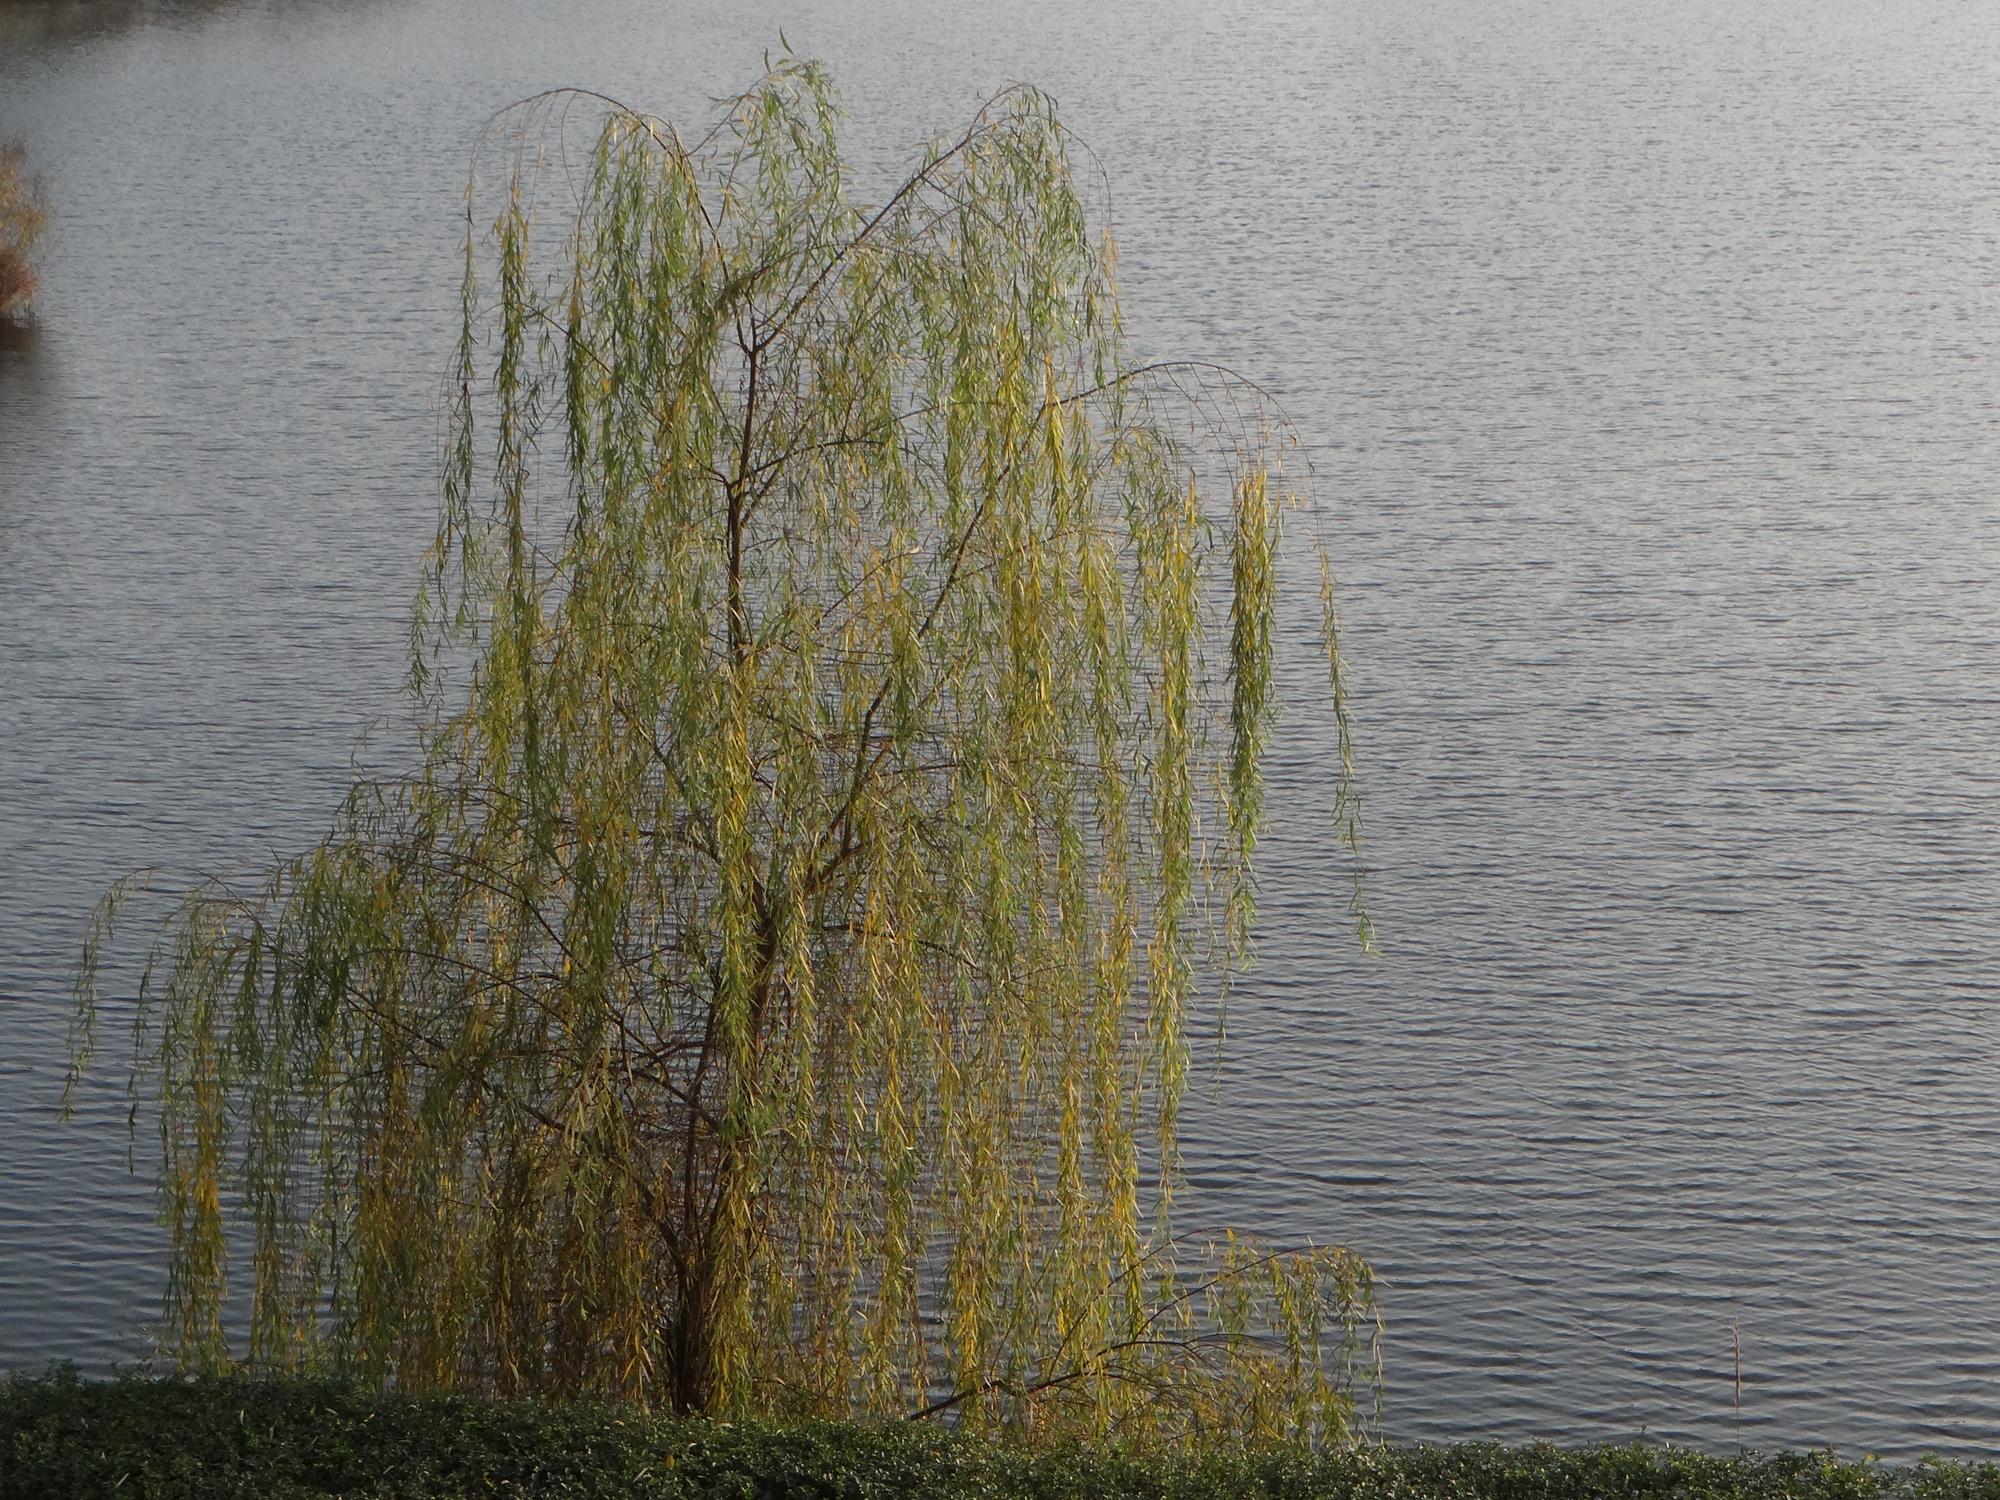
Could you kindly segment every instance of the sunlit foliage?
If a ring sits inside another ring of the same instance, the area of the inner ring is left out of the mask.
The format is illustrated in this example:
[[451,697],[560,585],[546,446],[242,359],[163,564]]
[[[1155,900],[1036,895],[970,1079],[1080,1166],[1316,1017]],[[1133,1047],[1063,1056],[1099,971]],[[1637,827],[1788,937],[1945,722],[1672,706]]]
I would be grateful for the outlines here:
[[[501,117],[484,151],[505,170],[469,193],[463,332],[451,385],[444,504],[413,637],[422,770],[357,786],[326,839],[253,892],[199,891],[165,934],[138,1062],[162,1097],[172,1345],[198,1367],[237,1347],[267,1367],[330,1362],[395,1385],[602,1397],[719,1414],[920,1413],[1023,1436],[1099,1434],[1145,1441],[1348,1435],[1375,1358],[1370,1273],[1349,1252],[1192,1240],[1172,1220],[1192,1008],[1248,945],[1288,490],[1257,398],[1219,372],[1127,362],[1101,218],[1080,190],[1050,101],[1028,88],[1002,94],[871,208],[848,199],[828,91],[816,68],[788,62],[735,102],[701,143],[593,95],[552,94]],[[229,1326],[233,1244],[248,1243],[248,1330]],[[1353,837],[1343,708],[1331,835]],[[593,146],[567,155],[570,120],[602,109]]]

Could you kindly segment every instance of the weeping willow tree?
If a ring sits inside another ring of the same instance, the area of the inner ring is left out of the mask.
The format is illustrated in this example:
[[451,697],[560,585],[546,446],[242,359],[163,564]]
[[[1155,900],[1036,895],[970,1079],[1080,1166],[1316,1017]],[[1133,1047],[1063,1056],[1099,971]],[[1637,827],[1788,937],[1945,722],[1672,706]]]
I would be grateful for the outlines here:
[[[1249,943],[1287,488],[1253,395],[1216,372],[1128,362],[1113,296],[1110,249],[1048,99],[1026,88],[1002,94],[872,209],[848,200],[827,87],[813,66],[784,64],[690,147],[661,121],[576,92],[530,101],[495,124],[504,185],[469,192],[462,335],[450,388],[444,504],[412,640],[421,769],[357,784],[325,839],[257,885],[195,892],[155,945],[134,1076],[160,1100],[171,1344],[187,1364],[330,1365],[394,1385],[588,1396],[715,1413],[938,1415],[990,1430],[1162,1440],[1347,1436],[1374,1368],[1370,1273],[1350,1252],[1193,1238],[1173,1218],[1192,1023]],[[579,104],[602,123],[570,154]],[[1340,705],[1329,583],[1324,640]]]

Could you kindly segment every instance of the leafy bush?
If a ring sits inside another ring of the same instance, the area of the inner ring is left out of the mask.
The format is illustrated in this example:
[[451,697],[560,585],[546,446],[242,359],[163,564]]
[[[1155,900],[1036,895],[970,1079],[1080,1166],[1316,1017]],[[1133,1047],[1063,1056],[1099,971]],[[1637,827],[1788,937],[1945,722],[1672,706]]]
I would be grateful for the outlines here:
[[25,148],[15,144],[0,146],[0,318],[26,313],[37,285],[32,253],[48,218],[45,197],[41,182],[27,172]]
[[1650,1500],[2000,1500],[2000,1466],[1928,1463],[1912,1468],[1843,1462],[1819,1453],[1719,1458],[1667,1447],[1361,1448],[1314,1453],[1291,1448],[1199,1459],[1146,1457],[1081,1446],[1031,1454],[924,1424],[775,1426],[645,1416],[617,1408],[486,1402],[463,1396],[379,1396],[332,1383],[235,1380],[88,1382],[59,1373],[0,1382],[0,1500],[65,1500],[69,1497],[379,1497],[657,1497],[661,1500],[973,1500],[1050,1500],[1080,1496],[1133,1500]]

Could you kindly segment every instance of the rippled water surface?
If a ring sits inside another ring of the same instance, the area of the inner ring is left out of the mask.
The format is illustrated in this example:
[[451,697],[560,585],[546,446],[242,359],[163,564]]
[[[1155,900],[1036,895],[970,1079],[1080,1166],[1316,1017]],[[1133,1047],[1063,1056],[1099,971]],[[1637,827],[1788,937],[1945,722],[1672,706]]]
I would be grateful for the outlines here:
[[0,135],[25,138],[58,203],[38,334],[0,340],[0,1362],[133,1358],[160,1286],[148,1186],[124,1173],[123,1087],[108,1068],[58,1128],[71,960],[96,893],[129,868],[241,871],[321,827],[368,721],[397,713],[405,605],[434,511],[438,381],[455,315],[455,217],[473,135],[493,108],[550,84],[584,83],[683,119],[754,76],[779,35],[832,65],[877,178],[1005,81],[1051,89],[1110,170],[1135,343],[1228,361],[1278,390],[1310,440],[1330,499],[1355,671],[1380,961],[1353,954],[1340,867],[1326,848],[1327,714],[1302,707],[1285,721],[1263,963],[1239,1002],[1213,1090],[1192,1112],[1193,1215],[1355,1243],[1388,1277],[1385,1429],[1394,1438],[1663,1436],[1717,1447],[1818,1443],[1893,1456],[2000,1448],[2000,587],[2000,14],[1982,1],[1643,5],[1607,0],[956,5],[368,0],[0,1]]

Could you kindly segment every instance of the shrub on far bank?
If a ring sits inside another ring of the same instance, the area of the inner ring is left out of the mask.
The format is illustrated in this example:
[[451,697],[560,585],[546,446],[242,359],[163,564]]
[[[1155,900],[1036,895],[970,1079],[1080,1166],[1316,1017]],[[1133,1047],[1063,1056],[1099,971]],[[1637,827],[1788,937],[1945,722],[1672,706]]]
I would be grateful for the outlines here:
[[25,149],[18,144],[0,145],[0,318],[26,316],[37,284],[34,262],[35,245],[47,221],[47,207],[42,183],[28,171]]
[[48,1377],[0,1379],[0,1500],[67,1500],[71,1497],[371,1497],[547,1497],[685,1500],[1071,1500],[1494,1500],[2000,1500],[2000,1466],[1938,1463],[1906,1467],[1840,1461],[1823,1453],[1720,1457],[1662,1447],[1503,1447],[1286,1449],[1161,1458],[1081,1445],[1028,1454],[926,1423],[777,1425],[649,1416],[610,1407],[363,1393],[334,1383],[234,1379],[84,1381],[61,1371]]

